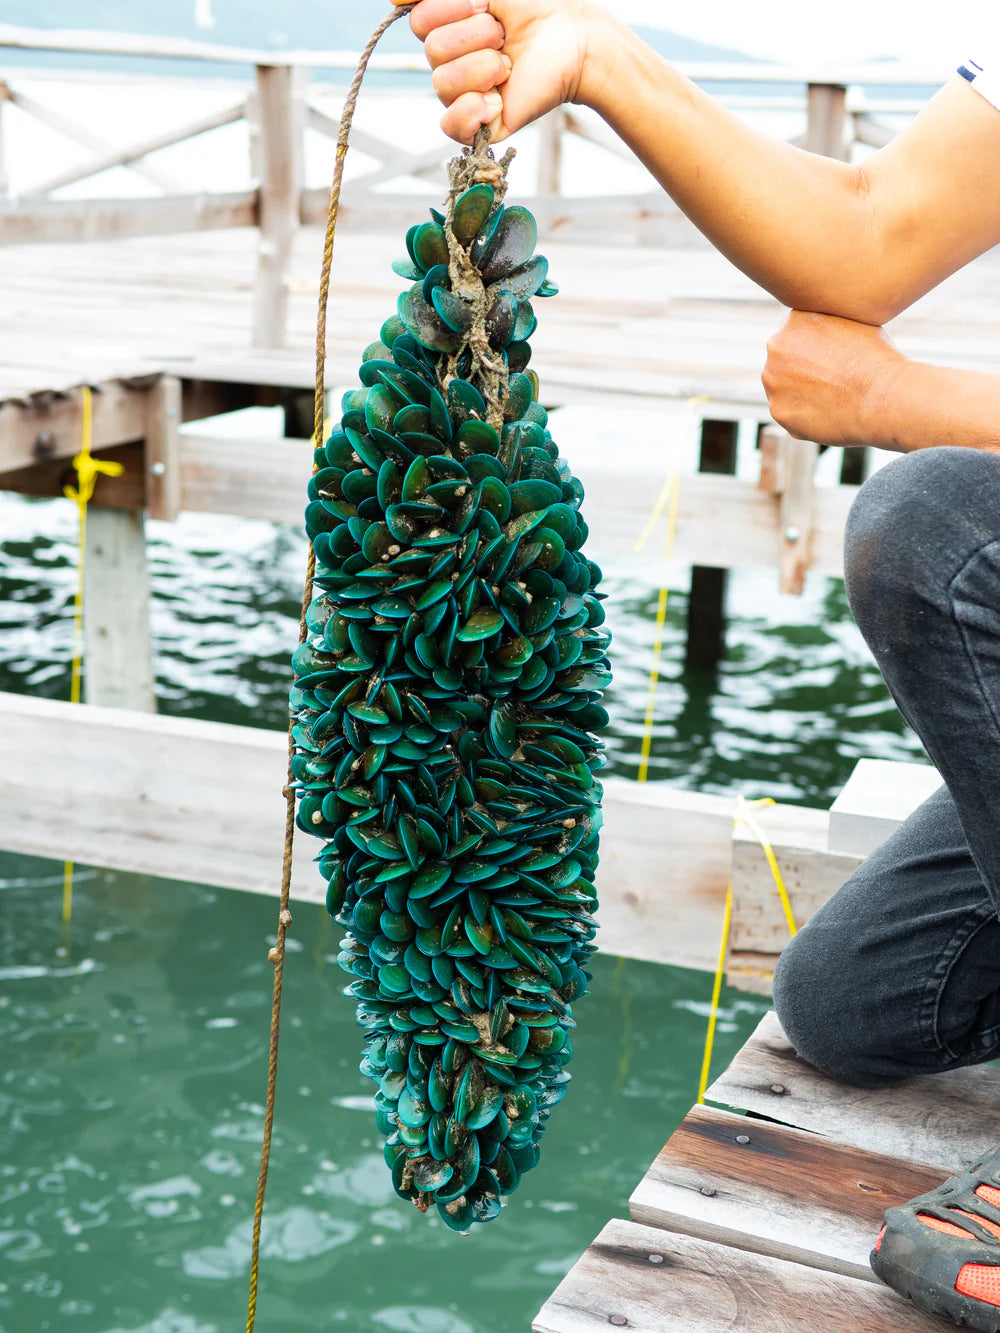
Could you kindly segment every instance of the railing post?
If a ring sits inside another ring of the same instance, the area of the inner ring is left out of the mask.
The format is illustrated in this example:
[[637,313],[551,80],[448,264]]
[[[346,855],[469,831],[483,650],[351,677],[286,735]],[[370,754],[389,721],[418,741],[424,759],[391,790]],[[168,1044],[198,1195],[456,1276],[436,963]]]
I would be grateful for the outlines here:
[[5,104],[8,99],[8,85],[0,80],[0,200],[5,199],[9,196],[9,180],[7,174],[5,145]]
[[820,84],[810,84],[808,88],[806,148],[811,152],[843,161],[849,160],[850,146],[847,141],[847,126],[846,87],[842,85]]
[[558,197],[562,192],[563,139],[566,128],[566,115],[561,107],[552,111],[539,122],[539,155],[537,193],[541,197]]
[[296,66],[258,66],[256,70],[257,151],[260,243],[252,338],[253,346],[279,347],[284,344],[287,323],[288,285],[296,235],[299,229],[303,170],[304,99],[301,94],[302,79]]
[[[847,113],[847,89],[844,85],[810,84],[808,88],[808,118],[805,145],[808,151],[842,161],[850,161],[855,122]],[[868,448],[856,448],[844,451],[841,469],[841,483],[846,484],[861,484],[869,472],[870,452]]]

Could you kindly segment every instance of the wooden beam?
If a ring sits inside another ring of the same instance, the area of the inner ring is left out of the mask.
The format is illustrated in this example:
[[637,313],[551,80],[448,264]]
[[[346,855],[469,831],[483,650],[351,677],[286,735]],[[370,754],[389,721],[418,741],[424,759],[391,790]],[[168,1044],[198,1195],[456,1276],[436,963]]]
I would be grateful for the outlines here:
[[[60,134],[98,154],[99,158],[107,158],[115,154],[115,147],[106,140],[90,131],[77,119],[68,117],[8,86],[7,98],[23,112]],[[133,162],[110,164],[127,166],[132,171],[166,193],[183,192],[183,185],[179,180],[145,163]],[[60,185],[70,183],[70,180],[59,180],[31,193],[31,197],[46,194]],[[88,170],[75,179],[84,179],[94,173]]]
[[[119,463],[126,471],[119,477],[98,476],[91,504],[96,508],[139,509],[146,503],[145,447],[141,441],[120,447],[93,451],[96,458]],[[75,484],[75,474],[68,458],[57,458],[25,468],[0,472],[0,490],[42,498],[62,497],[65,485]]]
[[[286,759],[285,734],[0,694],[0,849],[268,894],[277,893],[285,812],[281,798]],[[732,803],[730,799],[612,780],[606,784],[605,825],[600,876],[602,947],[610,953],[705,969],[713,966],[729,873]],[[293,888],[296,897],[322,902],[324,888],[312,859],[321,844],[312,838],[300,839]]]
[[[107,145],[99,157],[84,166],[70,168],[50,178],[20,197],[26,201],[44,198],[57,190],[118,167],[139,171],[139,162],[147,156],[242,120],[246,114],[247,104],[245,99],[236,105],[207,115],[178,129],[164,132],[123,149],[116,149]],[[156,176],[161,188],[184,192],[184,187],[156,172]],[[141,174],[152,175],[151,170],[143,164],[145,169]]]
[[[38,462],[72,458],[80,449],[82,418],[79,390],[72,390],[62,394],[36,394],[21,402],[8,401],[0,404],[0,473],[31,467]],[[99,450],[142,439],[146,434],[149,382],[134,385],[127,382],[111,381],[94,386],[92,449]]]
[[[180,508],[194,512],[221,513],[300,525],[312,454],[306,442],[253,440],[182,434],[177,443],[180,471]],[[755,567],[775,568],[780,541],[779,516],[775,501],[751,482],[727,476],[688,474],[682,478],[672,570],[710,562],[721,568]],[[662,476],[609,471],[591,461],[577,467],[589,493],[583,509],[591,531],[591,547],[597,559],[620,555],[635,563],[634,543],[648,516],[650,495],[660,491]],[[54,458],[66,459],[76,452],[80,419],[73,404],[62,408],[60,399],[46,411],[0,406],[0,468],[10,471],[8,483],[0,470],[0,487],[32,494],[61,494],[60,472],[48,461],[35,472],[30,460],[40,431],[55,430]],[[823,575],[842,576],[842,542],[846,515],[856,491],[849,487],[818,488],[812,569]],[[113,428],[102,430],[101,448],[116,431],[134,440],[145,436],[147,416],[141,402]],[[131,505],[133,493],[103,485],[95,497],[96,504]],[[642,566],[653,577],[662,577],[662,566],[654,551]],[[95,394],[95,424],[103,396]]]
[[252,337],[255,347],[281,347],[285,340],[288,311],[288,284],[295,239],[299,229],[303,163],[304,104],[301,81],[293,68],[258,65],[254,107],[259,120],[259,217],[260,239]]
[[257,191],[239,191],[229,193],[182,195],[151,199],[41,201],[29,207],[14,201],[0,207],[0,245],[59,243],[117,239],[249,226],[257,224]]
[[[206,61],[214,63],[301,65],[316,69],[354,70],[358,57],[357,52],[308,50],[274,51],[219,45],[187,39],[93,30],[53,30],[0,23],[0,47],[136,57]],[[680,71],[695,82],[727,82],[798,85],[816,83],[938,88],[943,82],[940,66],[913,63],[849,62],[819,66],[754,62],[677,61]],[[426,63],[420,55],[375,55],[371,68],[394,72],[427,73]],[[647,20],[653,26],[662,26],[653,17]]]

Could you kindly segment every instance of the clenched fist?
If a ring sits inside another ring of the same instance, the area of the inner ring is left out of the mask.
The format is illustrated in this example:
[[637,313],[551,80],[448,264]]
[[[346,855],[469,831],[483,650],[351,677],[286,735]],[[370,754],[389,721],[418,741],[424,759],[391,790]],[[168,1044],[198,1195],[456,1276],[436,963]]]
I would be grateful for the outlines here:
[[481,125],[489,125],[495,143],[566,101],[587,101],[587,85],[600,72],[590,54],[602,25],[615,26],[609,15],[584,0],[420,0],[410,15],[411,29],[424,42],[436,92],[447,109],[441,123],[445,133],[462,143],[470,143]]

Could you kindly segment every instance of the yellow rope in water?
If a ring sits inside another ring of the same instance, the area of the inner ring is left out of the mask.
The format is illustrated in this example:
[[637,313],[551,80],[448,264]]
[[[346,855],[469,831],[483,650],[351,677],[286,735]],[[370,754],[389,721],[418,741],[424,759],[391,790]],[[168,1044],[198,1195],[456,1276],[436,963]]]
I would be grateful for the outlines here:
[[[731,882],[728,887],[719,955],[713,987],[711,1006],[698,1091],[698,1104],[703,1104],[709,1080],[731,926],[733,901],[733,890]],[[749,814],[750,810],[776,804],[772,798],[749,802],[740,794],[734,825],[745,824],[757,838],[766,856],[785,915],[791,936],[795,936],[798,931],[787,890],[772,846],[756,820]]]
[[[659,591],[652,669],[650,675],[640,759],[637,778],[641,784],[648,780],[655,717],[655,709],[666,616],[669,598],[669,589],[664,582]],[[668,563],[672,556],[676,538],[680,492],[680,475],[675,473],[666,481],[634,548],[636,554],[641,554],[660,519],[669,506],[664,553],[664,561]],[[687,400],[688,423],[696,423],[698,419],[695,408],[711,400],[703,396],[696,396]]]
[[[76,503],[78,511],[78,540],[77,583],[74,601],[72,659],[71,668],[71,703],[78,704],[81,698],[83,643],[83,609],[85,578],[88,505],[93,496],[98,477],[102,475],[113,477],[121,476],[125,469],[120,463],[92,458],[91,451],[93,432],[93,398],[91,389],[85,385],[81,390],[81,449],[72,461],[77,477],[77,486],[64,486],[64,495]],[[68,860],[64,865],[62,918],[65,923],[71,921],[74,871],[74,863]]]
[[[257,1310],[262,1222],[272,1142],[277,1078],[281,1003],[287,931],[293,920],[289,908],[296,806],[291,765],[294,749],[291,721],[288,736],[288,767],[284,795],[286,803],[285,835],[276,944],[267,955],[275,968],[270,1030],[266,1104],[263,1136],[252,1229],[250,1279],[246,1333],[253,1333]],[[317,324],[313,446],[319,449],[324,439],[327,310],[329,299],[334,245],[344,170],[354,113],[368,64],[377,44],[391,25],[414,9],[414,3],[397,7],[381,21],[362,53],[344,103],[331,188],[322,263]],[[305,642],[307,635],[306,615],[312,598],[312,585],[315,569],[315,554],[310,545],[299,623],[299,644]]]

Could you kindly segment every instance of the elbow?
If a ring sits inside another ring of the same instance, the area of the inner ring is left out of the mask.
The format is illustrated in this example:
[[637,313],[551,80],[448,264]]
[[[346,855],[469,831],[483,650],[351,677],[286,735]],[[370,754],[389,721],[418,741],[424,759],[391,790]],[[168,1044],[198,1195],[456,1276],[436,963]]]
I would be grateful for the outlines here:
[[[922,292],[914,289],[913,276],[907,270],[906,256],[912,251],[912,237],[908,243],[909,224],[905,219],[887,224],[873,180],[862,164],[848,170],[843,178],[849,193],[849,203],[828,254],[816,257],[822,260],[810,292],[787,293],[795,300],[779,295],[785,304],[814,313],[835,316],[878,328],[899,316]],[[802,305],[805,296],[813,303]]]

